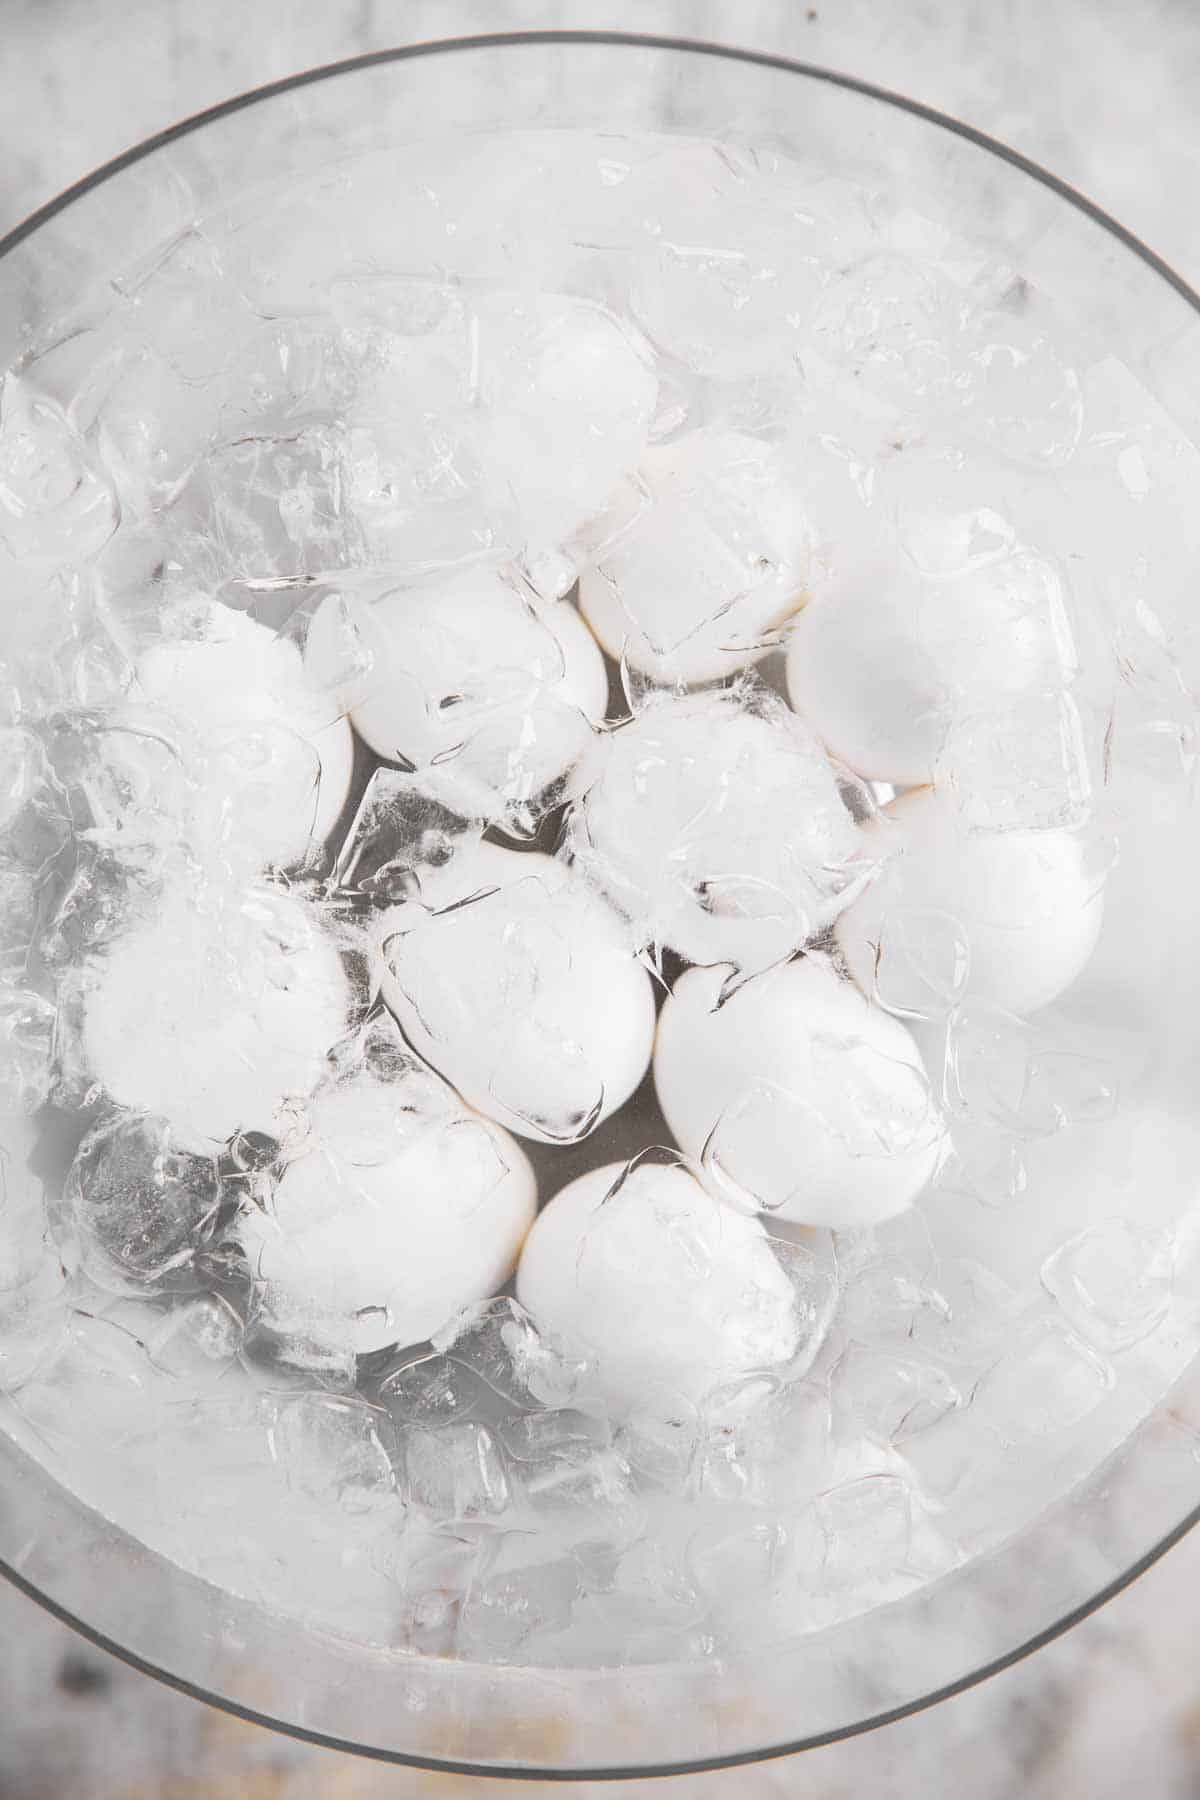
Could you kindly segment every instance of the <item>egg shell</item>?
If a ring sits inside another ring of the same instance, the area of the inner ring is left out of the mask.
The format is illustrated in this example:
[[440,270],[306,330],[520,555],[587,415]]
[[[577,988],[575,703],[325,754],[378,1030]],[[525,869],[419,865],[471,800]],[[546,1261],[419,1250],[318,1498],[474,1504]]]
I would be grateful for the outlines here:
[[[509,1277],[536,1211],[536,1182],[528,1158],[508,1132],[467,1109],[436,1077],[421,1073],[390,1083],[359,1075],[316,1097],[307,1110],[308,1140],[285,1169],[265,1211],[248,1207],[237,1224],[237,1235],[257,1275],[268,1284],[272,1316],[335,1338],[360,1354],[428,1339],[463,1307],[494,1294]],[[431,1107],[421,1085],[441,1088]]]
[[867,1003],[858,989],[814,956],[760,974],[720,1004],[724,970],[690,970],[679,979],[660,1016],[653,1064],[659,1103],[677,1141],[718,1197],[761,1204],[782,1220],[850,1230],[877,1224],[904,1210],[929,1182],[943,1150],[944,1133],[917,1047],[901,1023]]
[[158,643],[143,651],[136,664],[133,696],[183,722],[198,739],[201,761],[194,772],[202,790],[203,816],[210,820],[232,807],[233,850],[264,866],[290,867],[301,862],[328,836],[348,797],[353,765],[353,736],[335,698],[310,679],[297,646],[238,610],[213,602],[203,611],[201,636]]
[[623,474],[641,455],[657,402],[658,384],[650,351],[629,324],[592,302],[568,295],[515,293],[501,289],[490,299],[478,295],[475,305],[479,328],[478,452],[486,484],[495,494],[500,512],[511,510],[509,525],[522,542],[527,559],[566,541],[600,511]]
[[866,832],[888,852],[880,877],[838,918],[837,941],[864,994],[887,993],[887,919],[915,915],[945,918],[947,929],[960,928],[969,951],[969,970],[962,992],[1021,1016],[1033,1013],[1061,996],[1081,974],[1098,942],[1103,918],[1103,892],[1082,837],[1060,830],[966,831],[946,790],[925,787],[893,799]]
[[833,769],[809,729],[779,702],[765,716],[746,710],[730,692],[655,699],[627,723],[600,736],[572,776],[573,808],[565,840],[589,881],[606,893],[648,943],[665,944],[691,963],[763,968],[787,956],[830,923],[852,892],[857,870],[865,877],[858,829],[840,795]]
[[715,1201],[684,1167],[649,1163],[634,1167],[614,1193],[623,1165],[614,1164],[589,1172],[562,1189],[541,1212],[525,1243],[517,1273],[517,1296],[539,1326],[570,1354],[595,1359],[598,1379],[615,1409],[634,1405],[650,1384],[659,1384],[694,1401],[720,1383],[747,1372],[785,1364],[797,1349],[799,1334],[793,1289],[759,1222]]
[[253,887],[240,894],[200,901],[187,892],[169,892],[157,913],[120,936],[98,964],[95,983],[86,993],[82,1046],[89,1068],[115,1103],[165,1118],[185,1143],[207,1151],[241,1131],[279,1132],[281,1108],[287,1100],[308,1095],[325,1071],[327,1051],[346,1032],[352,994],[336,947],[303,901],[272,888]]
[[[806,571],[810,534],[793,485],[774,448],[745,434],[702,430],[647,452],[639,468],[639,486],[630,486],[613,503],[607,526],[611,542],[580,576],[580,608],[604,650],[661,685],[692,685],[725,677],[765,656],[775,633],[799,603]],[[649,505],[640,497],[639,487],[649,490]]]
[[[479,570],[440,585],[396,590],[375,601],[328,599],[313,616],[306,646],[307,665],[339,689],[356,731],[381,758],[420,768],[429,791],[468,816],[499,820],[511,799],[535,796],[560,777],[582,752],[607,705],[607,679],[600,651],[573,606],[561,601],[535,611],[496,574]],[[358,633],[362,667],[348,672],[340,669],[347,632]]]
[[655,1023],[653,988],[614,912],[554,858],[482,844],[459,863],[451,863],[422,890],[426,905],[410,902],[386,912],[375,929],[381,993],[412,1047],[476,1108],[520,1134],[545,1143],[573,1141],[616,1110],[637,1087],[649,1063]]
[[1036,694],[1063,686],[1077,668],[1064,588],[1055,566],[1040,556],[1020,553],[946,581],[920,577],[898,552],[855,562],[821,585],[791,625],[785,673],[789,700],[835,756],[865,778],[906,786],[930,783],[947,730],[955,717],[985,711],[1021,694]]

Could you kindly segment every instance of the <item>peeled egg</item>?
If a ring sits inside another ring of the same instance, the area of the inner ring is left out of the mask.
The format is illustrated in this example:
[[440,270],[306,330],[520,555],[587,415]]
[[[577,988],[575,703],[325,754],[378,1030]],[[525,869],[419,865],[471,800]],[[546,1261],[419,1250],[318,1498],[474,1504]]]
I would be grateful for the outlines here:
[[240,611],[212,602],[203,613],[201,636],[156,643],[137,659],[134,696],[183,723],[193,735],[198,758],[193,774],[199,790],[200,821],[206,837],[221,833],[232,856],[248,865],[289,867],[300,862],[326,838],[348,798],[353,759],[352,733],[335,700],[310,680],[297,647]]
[[[489,821],[501,820],[509,807],[534,798],[566,771],[583,751],[607,705],[607,679],[600,651],[572,605],[558,602],[536,612],[492,572],[476,572],[435,587],[399,589],[373,603],[327,600],[313,617],[306,649],[308,667],[340,687],[356,731],[380,757],[420,768],[428,790],[461,813]],[[347,633],[358,633],[360,666],[342,674]]]
[[888,854],[880,876],[838,919],[836,938],[862,992],[890,1004],[889,994],[911,988],[913,972],[908,966],[915,937],[922,939],[922,960],[933,966],[941,939],[941,962],[960,964],[952,999],[968,994],[1021,1016],[1037,1011],[1066,991],[1084,969],[1098,941],[1103,915],[1103,892],[1083,838],[1062,830],[967,830],[947,790],[922,787],[891,802],[867,832]]
[[278,1134],[283,1103],[310,1093],[325,1071],[327,1052],[346,1032],[352,994],[337,950],[303,902],[276,889],[254,887],[217,901],[182,890],[169,891],[157,913],[126,931],[98,963],[95,982],[86,992],[82,1046],[88,1068],[115,1103],[164,1118],[188,1144],[208,1149],[242,1131]]
[[902,1024],[875,1008],[817,957],[806,957],[759,975],[719,1005],[725,971],[692,969],[679,979],[660,1016],[653,1064],[657,1096],[676,1140],[719,1198],[793,1222],[846,1230],[876,1224],[905,1209],[930,1180],[943,1146],[943,1130],[917,1047]]
[[595,1359],[597,1375],[614,1407],[634,1404],[650,1384],[660,1384],[694,1401],[732,1377],[786,1363],[798,1349],[799,1331],[794,1290],[760,1223],[716,1201],[684,1167],[643,1162],[626,1170],[616,1163],[588,1173],[563,1188],[542,1211],[525,1243],[517,1273],[517,1296],[539,1326],[570,1354]]
[[743,434],[702,429],[672,443],[647,450],[638,477],[613,504],[609,544],[580,578],[580,607],[604,649],[661,685],[694,684],[721,678],[760,659],[776,640],[778,629],[799,604],[807,566],[809,531],[795,491],[775,448]]
[[395,1081],[359,1075],[317,1096],[306,1110],[307,1135],[285,1168],[265,1210],[249,1205],[238,1220],[237,1235],[256,1274],[268,1285],[270,1312],[276,1321],[334,1336],[359,1354],[430,1338],[464,1306],[494,1294],[508,1278],[536,1211],[536,1182],[527,1157],[509,1134],[465,1107],[437,1077],[417,1069]]
[[779,702],[762,695],[756,711],[743,706],[734,692],[657,698],[620,728],[601,734],[571,779],[577,798],[568,823],[566,843],[582,872],[626,914],[644,943],[667,945],[690,962],[760,969],[785,957],[830,923],[868,871],[857,826],[842,800],[832,767],[806,727]]
[[460,865],[451,865],[424,894],[435,906],[410,901],[385,913],[377,929],[382,995],[411,1045],[477,1109],[525,1136],[548,1143],[577,1141],[622,1104],[637,1087],[649,1063],[656,1015],[650,978],[633,953],[620,922],[605,903],[552,857],[482,845]]

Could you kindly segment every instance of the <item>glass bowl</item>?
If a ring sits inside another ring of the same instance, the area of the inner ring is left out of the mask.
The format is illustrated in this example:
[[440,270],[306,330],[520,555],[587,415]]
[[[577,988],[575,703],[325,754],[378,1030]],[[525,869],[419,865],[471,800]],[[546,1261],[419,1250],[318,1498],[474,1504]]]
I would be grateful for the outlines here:
[[[1035,1649],[1115,1594],[1191,1527],[1200,1509],[1200,1363],[1194,1363],[1109,1457],[1007,1542],[909,1596],[782,1646],[737,1658],[631,1668],[498,1667],[368,1648],[278,1615],[184,1572],[81,1503],[0,1430],[0,1567],[14,1584],[97,1643],[174,1687],[280,1731],[387,1760],[480,1773],[592,1779],[703,1769],[784,1754],[871,1728],[944,1698]],[[527,127],[665,131],[770,148],[820,165],[977,240],[1040,287],[1072,328],[1117,356],[1190,438],[1200,434],[1200,300],[1182,279],[1098,208],[1026,159],[959,122],[866,83],[777,57],[708,44],[606,32],[533,32],[415,45],[308,72],[234,99],[151,139],[84,179],[0,242],[0,366],[9,366],[60,314],[197,219],[230,208],[263,183],[311,184],[399,145],[452,133]],[[1180,1283],[1180,1305],[1197,1306],[1191,1277]]]

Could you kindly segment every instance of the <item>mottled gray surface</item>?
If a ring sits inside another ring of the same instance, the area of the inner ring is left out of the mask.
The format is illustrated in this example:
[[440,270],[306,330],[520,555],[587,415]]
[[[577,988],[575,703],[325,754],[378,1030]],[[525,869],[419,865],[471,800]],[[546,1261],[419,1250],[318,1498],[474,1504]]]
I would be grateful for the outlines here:
[[328,1800],[532,1800],[555,1793],[599,1800],[953,1800],[1193,1800],[1200,1791],[1200,1665],[1195,1654],[1195,1597],[1200,1591],[1200,1536],[1198,1532],[1101,1612],[1028,1660],[950,1702],[862,1738],[754,1768],[652,1783],[564,1785],[489,1782],[383,1767],[292,1742],[216,1713],[159,1686],[72,1637],[19,1595],[0,1584],[0,1795],[5,1800]]
[[[405,40],[532,25],[613,26],[715,37],[801,56],[910,93],[999,135],[1085,189],[1195,281],[1200,281],[1200,208],[1195,204],[1200,78],[1200,8],[1191,0],[751,0],[723,5],[696,0],[527,0],[263,0],[237,8],[191,0],[6,0],[0,12],[0,231],[95,165],[171,121],[246,88],[316,63]],[[1193,1800],[1200,1791],[1200,1672],[1193,1621],[1200,1584],[1200,1536],[1194,1537],[1099,1615],[1035,1657],[967,1695],[868,1737],[758,1769],[671,1782],[585,1790],[706,1800],[771,1794],[837,1800],[862,1795],[1048,1800]],[[0,1586],[0,1800],[183,1800],[392,1796],[514,1795],[548,1790],[380,1768],[244,1727],[156,1685],[77,1640],[17,1593]]]

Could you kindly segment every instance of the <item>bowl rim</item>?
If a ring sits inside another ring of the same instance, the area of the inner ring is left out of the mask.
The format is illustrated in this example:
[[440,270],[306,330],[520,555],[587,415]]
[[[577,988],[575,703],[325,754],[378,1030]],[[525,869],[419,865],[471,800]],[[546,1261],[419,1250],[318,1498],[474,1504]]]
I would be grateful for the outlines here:
[[[399,45],[317,65],[246,90],[185,117],[133,145],[71,183],[0,236],[1,260],[79,199],[161,149],[227,117],[281,95],[342,75],[459,51],[577,45],[686,53],[792,74],[887,105],[968,142],[1040,184],[1112,236],[1162,280],[1200,317],[1200,292],[1158,253],[1078,188],[1022,152],[960,118],[870,80],[799,58],[700,38],[604,29],[551,28],[466,34]],[[590,1782],[703,1773],[772,1760],[851,1739],[925,1711],[1011,1667],[1066,1633],[1130,1586],[1200,1523],[1200,1500],[1183,1519],[1105,1585],[1016,1646],[920,1697],[848,1724],[781,1743],[675,1762],[563,1768],[491,1764],[401,1751],[363,1743],[278,1718],[177,1675],[120,1644],[61,1604],[0,1555],[0,1577],[88,1642],[167,1687],[247,1722],[316,1746],[389,1764],[495,1779]]]

